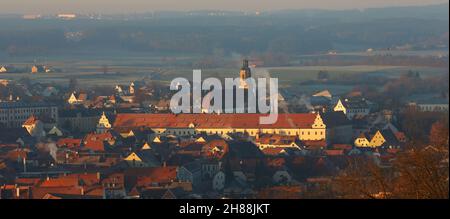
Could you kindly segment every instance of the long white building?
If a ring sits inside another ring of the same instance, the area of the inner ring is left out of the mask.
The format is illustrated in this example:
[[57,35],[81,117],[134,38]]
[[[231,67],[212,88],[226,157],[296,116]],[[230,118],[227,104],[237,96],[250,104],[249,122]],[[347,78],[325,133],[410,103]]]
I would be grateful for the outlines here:
[[14,102],[0,102],[0,123],[8,128],[16,128],[21,127],[24,122],[32,115],[39,116],[46,116],[57,121],[58,117],[58,111],[57,106],[52,104],[46,103],[36,103]]

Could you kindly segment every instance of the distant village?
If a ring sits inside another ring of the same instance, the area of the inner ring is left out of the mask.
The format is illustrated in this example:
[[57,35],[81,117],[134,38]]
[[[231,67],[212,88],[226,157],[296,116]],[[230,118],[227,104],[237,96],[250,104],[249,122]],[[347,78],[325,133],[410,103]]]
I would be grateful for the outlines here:
[[[448,92],[443,99],[439,94],[418,96],[403,102],[391,109],[380,107],[380,103],[371,99],[360,92],[352,92],[336,96],[328,90],[320,90],[306,97],[306,111],[290,108],[289,98],[280,97],[280,105],[288,106],[279,115],[276,123],[271,125],[259,125],[257,114],[174,114],[169,111],[170,93],[148,80],[133,81],[128,84],[117,85],[109,90],[85,89],[78,85],[76,79],[71,79],[68,85],[32,82],[28,80],[4,80],[1,75],[16,71],[13,66],[0,66],[0,199],[140,199],[219,198],[325,198],[333,192],[333,182],[347,166],[350,158],[362,158],[373,161],[381,169],[390,169],[399,154],[407,147],[410,138],[398,123],[399,114],[405,111],[432,113],[448,113]],[[35,65],[25,71],[34,74],[47,73],[59,70],[45,65]],[[247,63],[236,76],[243,78],[252,77]],[[374,191],[373,197],[388,195],[380,191]]]

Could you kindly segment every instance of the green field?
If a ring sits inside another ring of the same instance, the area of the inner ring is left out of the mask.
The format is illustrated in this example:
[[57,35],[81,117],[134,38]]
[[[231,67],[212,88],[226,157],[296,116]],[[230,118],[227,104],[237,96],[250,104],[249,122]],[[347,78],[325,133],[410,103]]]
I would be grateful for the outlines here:
[[[65,58],[50,57],[51,61],[39,62],[61,70],[61,72],[32,74],[30,73],[7,73],[0,74],[0,79],[7,79],[16,80],[25,77],[37,82],[54,82],[60,84],[68,83],[69,79],[73,77],[77,78],[80,85],[85,86],[106,85],[127,84],[131,81],[143,79],[145,77],[149,77],[153,80],[159,81],[163,83],[167,83],[177,77],[184,77],[191,80],[192,74],[192,69],[185,67],[162,67],[161,56],[136,56],[135,54],[131,56],[110,56],[100,57],[90,60],[86,58]],[[391,66],[369,66],[305,66],[283,67],[257,68],[253,70],[253,77],[275,77],[279,79],[280,87],[290,86],[296,83],[316,79],[318,71],[327,71],[332,79],[343,77],[350,77],[356,74],[369,74],[390,77],[396,77],[411,70],[420,72],[422,76],[441,74],[448,72],[448,69],[429,67]],[[239,65],[234,68],[222,68],[202,69],[202,78],[213,77],[223,78],[228,77],[238,77],[239,69]],[[31,67],[33,60],[22,59],[7,63],[17,67]],[[191,62],[196,57],[182,56],[176,56],[176,62]],[[164,66],[171,66],[169,63]]]

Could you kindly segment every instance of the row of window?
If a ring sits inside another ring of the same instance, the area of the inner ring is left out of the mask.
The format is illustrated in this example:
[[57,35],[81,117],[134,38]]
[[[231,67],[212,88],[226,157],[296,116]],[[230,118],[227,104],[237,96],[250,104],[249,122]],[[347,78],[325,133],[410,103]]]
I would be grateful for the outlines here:
[[365,109],[353,109],[349,110],[351,113],[367,113],[367,110]]
[[[186,135],[197,134],[197,132],[195,131],[183,131],[167,130],[166,133],[169,134],[182,135]],[[214,134],[220,134],[220,135],[232,133],[231,131],[225,131],[227,132],[221,131],[214,131],[210,130],[209,132],[204,131],[201,133]],[[292,132],[288,131],[287,133],[275,130],[274,133],[277,134],[283,134],[292,135],[290,134],[298,135],[299,133],[298,131],[294,132]],[[325,133],[322,131],[313,131],[314,135],[322,135]],[[307,132],[303,131],[301,133],[302,136],[306,134],[307,135],[311,135],[312,132],[308,131]],[[256,132],[252,131],[248,132],[245,130],[243,131],[246,133],[250,133],[248,134],[253,135],[257,134]],[[267,131],[263,131],[263,134],[272,134],[272,132]],[[163,131],[158,131],[159,134],[163,133]],[[236,132],[236,130],[233,131]]]
[[56,112],[56,108],[15,108],[17,109],[1,110],[0,109],[0,113],[8,113],[6,112],[13,113],[47,113],[51,112],[55,113]]

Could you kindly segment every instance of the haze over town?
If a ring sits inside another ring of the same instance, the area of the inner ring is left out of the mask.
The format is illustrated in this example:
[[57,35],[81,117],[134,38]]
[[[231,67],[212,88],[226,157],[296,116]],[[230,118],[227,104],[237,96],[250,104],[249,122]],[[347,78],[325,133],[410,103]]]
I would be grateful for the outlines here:
[[[449,192],[449,16],[448,1],[388,0],[270,1],[144,1],[132,0],[124,1],[88,0],[70,1],[10,1],[0,0],[0,154],[0,199],[266,199],[385,199],[394,198],[417,199],[448,199]],[[262,100],[277,100],[278,114],[274,123],[260,122],[262,104],[248,104],[256,95],[263,96]],[[252,91],[250,81],[268,77],[277,79],[277,96],[267,98],[262,91]],[[232,77],[235,83],[211,95],[211,90],[191,89],[190,84],[204,82],[207,77],[220,84]],[[171,101],[179,93],[187,94],[173,104],[188,102],[183,113],[174,113]],[[187,89],[182,92],[169,87],[174,78],[183,78]],[[198,80],[193,77],[193,69],[201,69],[202,77]],[[244,107],[238,109],[236,102],[244,99]],[[201,98],[204,104],[189,104]],[[241,98],[233,93],[246,92]],[[256,106],[255,111],[248,110],[248,106]]]
[[54,13],[118,13],[138,13],[162,10],[226,10],[268,11],[288,9],[361,9],[377,7],[408,6],[427,5],[441,3],[448,3],[448,0],[398,0],[394,1],[390,0],[360,0],[356,1],[350,0],[340,0],[332,1],[320,0],[316,1],[302,0],[246,0],[242,1],[236,0],[191,0],[187,1],[167,0],[154,0],[150,1],[144,0],[113,1],[109,0],[79,0],[75,1],[63,0],[35,0],[31,1],[25,0],[1,0],[0,13],[4,14],[19,13],[41,13],[45,14]]

